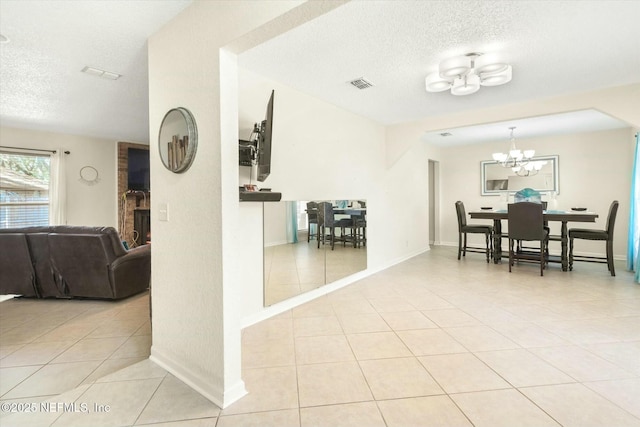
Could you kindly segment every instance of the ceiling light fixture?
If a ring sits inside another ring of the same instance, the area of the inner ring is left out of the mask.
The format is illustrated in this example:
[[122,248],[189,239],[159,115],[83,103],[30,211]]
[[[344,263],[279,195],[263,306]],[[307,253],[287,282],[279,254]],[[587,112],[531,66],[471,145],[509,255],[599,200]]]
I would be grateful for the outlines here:
[[111,72],[110,72],[96,68],[87,66],[85,66],[81,71],[87,74],[94,75],[92,76],[100,77],[111,80],[115,80],[119,79],[123,75]]
[[526,150],[522,151],[516,148],[515,142],[514,131],[515,127],[510,127],[510,147],[508,153],[493,153],[492,156],[497,163],[506,168],[511,168],[513,172],[520,176],[528,176],[537,174],[547,162],[545,161],[534,161],[533,158],[536,150]]
[[439,71],[428,75],[425,80],[426,90],[430,92],[440,92],[450,89],[452,94],[459,96],[471,94],[477,92],[481,86],[495,86],[504,84],[512,80],[512,67],[501,59],[498,54],[485,54],[476,52],[444,60],[439,65]]

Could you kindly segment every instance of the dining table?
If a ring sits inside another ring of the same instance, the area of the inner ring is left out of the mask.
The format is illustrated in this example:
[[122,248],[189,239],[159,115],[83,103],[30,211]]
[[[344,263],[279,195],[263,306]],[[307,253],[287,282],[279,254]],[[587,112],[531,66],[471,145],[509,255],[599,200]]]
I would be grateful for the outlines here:
[[[598,217],[597,213],[585,210],[544,210],[543,217],[545,222],[561,222],[561,233],[560,237],[561,245],[561,254],[559,257],[555,256],[549,256],[549,262],[557,262],[562,264],[562,271],[567,271],[569,262],[568,257],[568,222],[595,222]],[[494,246],[493,259],[496,264],[501,261],[502,253],[501,245],[502,237],[502,220],[508,220],[508,214],[507,209],[498,209],[493,208],[470,211],[469,214],[471,219],[488,219],[493,220],[494,228]]]

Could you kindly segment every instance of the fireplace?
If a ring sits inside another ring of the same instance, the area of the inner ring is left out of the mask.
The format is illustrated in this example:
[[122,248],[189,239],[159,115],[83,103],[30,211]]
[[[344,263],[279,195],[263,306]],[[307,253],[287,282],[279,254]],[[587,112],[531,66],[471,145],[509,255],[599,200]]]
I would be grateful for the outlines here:
[[134,220],[135,240],[136,245],[142,245],[147,244],[151,242],[150,217],[150,209],[136,208],[134,211]]

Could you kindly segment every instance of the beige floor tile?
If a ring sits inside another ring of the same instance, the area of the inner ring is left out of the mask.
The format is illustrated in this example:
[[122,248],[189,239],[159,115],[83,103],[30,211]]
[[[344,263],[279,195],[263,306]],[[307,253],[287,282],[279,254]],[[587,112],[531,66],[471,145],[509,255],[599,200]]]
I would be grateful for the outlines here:
[[279,366],[288,366],[295,365],[295,359],[294,342],[293,338],[286,338],[282,339],[275,339],[257,344],[251,345],[251,351],[242,351],[242,368],[248,368],[270,367]]
[[581,384],[568,384],[564,385],[555,385],[525,388],[520,389],[523,393],[544,411],[556,420],[564,427],[591,427],[612,426],[621,427],[632,426],[636,427],[640,426],[640,420],[618,406]]
[[[297,409],[291,409],[287,410],[273,411],[246,414],[221,416],[216,427],[300,427],[300,417]],[[206,427],[212,426],[214,424],[208,424]]]
[[[145,358],[145,359],[114,372],[106,375],[96,380],[96,382],[115,382],[119,381],[158,378],[164,378],[168,373],[149,359]],[[112,359],[111,360],[107,360],[103,363],[120,363],[129,359]]]
[[351,334],[371,332],[379,332],[390,331],[391,329],[381,316],[380,314],[374,313],[368,314],[343,314],[339,315],[339,320],[345,334]]
[[443,330],[449,334],[468,349],[473,352],[478,351],[485,351],[509,349],[520,348],[516,343],[487,326],[482,325],[480,326],[457,327],[445,328]]
[[627,411],[633,415],[640,419],[640,377],[631,379],[604,381],[584,383],[584,385]]
[[[173,422],[161,423],[144,424],[145,427],[209,427],[216,426],[217,417],[213,418],[207,418],[188,420],[182,420]],[[221,426],[218,423],[217,426]]]
[[77,342],[53,360],[52,363],[63,363],[79,361],[104,360],[110,356],[121,346],[127,341],[127,337],[111,337],[107,338],[86,338]]
[[509,384],[481,361],[476,358],[472,353],[463,353],[462,354],[423,356],[418,358],[443,389],[448,393],[456,393],[511,388]]
[[184,420],[188,419],[207,418],[215,417],[219,415],[220,409],[214,404],[187,385],[172,375],[169,374],[164,378],[138,418],[136,422],[138,424]]
[[513,389],[456,394],[450,395],[451,398],[471,421],[475,427],[559,427],[560,425],[518,391]]
[[627,342],[609,343],[585,345],[584,348],[606,360],[613,363],[634,374],[640,377],[640,341],[633,342]]
[[129,338],[108,358],[113,359],[117,359],[137,357],[148,357],[150,353],[151,341],[151,335],[137,335]]
[[415,307],[408,302],[405,298],[399,297],[394,297],[384,296],[386,297],[374,298],[369,298],[368,301],[374,308],[378,313],[393,312],[401,312],[414,311]]
[[146,359],[145,358],[135,357],[137,358],[109,359],[108,359],[101,363],[99,367],[90,374],[81,384],[89,384],[95,382],[95,381],[139,362]]
[[38,370],[43,366],[37,365],[32,366],[26,366],[14,367],[0,368],[0,397],[1,397]]
[[444,394],[443,390],[438,385],[420,362],[414,357],[409,358],[398,358],[375,360],[359,361],[360,365],[371,390],[376,400],[380,400],[411,397],[416,397],[440,394]]
[[505,336],[524,348],[528,348],[566,345],[571,343],[565,339],[560,337],[537,325],[530,322],[499,322],[491,325],[493,329]]
[[335,312],[331,303],[326,295],[325,297],[321,297],[296,307],[292,309],[292,314],[294,318],[305,317],[331,316],[335,316]]
[[422,311],[423,314],[440,327],[471,326],[481,324],[478,320],[461,310],[452,308],[453,309],[435,310],[430,310]]
[[17,344],[13,345],[0,345],[0,359],[2,359],[6,357],[12,353],[23,347],[26,344]]
[[73,345],[76,341],[62,341],[58,342],[35,342],[27,344],[6,357],[0,360],[0,367],[24,366],[31,365],[42,365],[48,363]]
[[0,334],[0,341],[4,345],[26,344],[31,342],[54,329],[57,325],[44,325],[39,327],[24,326],[20,326],[1,331]]
[[319,363],[347,361],[355,360],[355,357],[347,339],[344,335],[328,335],[326,336],[300,337],[295,339],[296,364],[301,365]]
[[248,394],[222,411],[222,415],[269,411],[298,408],[298,395],[296,366],[250,369],[245,369],[242,376]]
[[523,349],[515,350],[503,350],[491,352],[481,352],[475,353],[476,356],[511,384],[515,387],[569,383],[575,382],[575,380],[569,376],[528,351]]
[[397,334],[408,347],[415,356],[427,355],[461,353],[467,352],[468,350],[448,334],[440,329],[425,329],[419,330],[398,331]]
[[122,337],[129,337],[135,333],[145,322],[141,320],[126,320],[122,321],[114,320],[113,321],[107,322],[99,326],[86,336],[86,338],[99,338]]
[[369,333],[346,335],[357,359],[361,360],[391,358],[412,356],[411,352],[398,336],[393,332],[376,332]]
[[8,399],[36,396],[47,396],[59,394],[70,390],[77,386],[100,365],[101,361],[89,361],[87,362],[78,362],[54,364],[49,364],[44,366],[39,370],[30,376],[2,397]]
[[340,362],[333,363],[298,366],[298,390],[300,402],[300,407],[304,407],[365,401],[371,401],[373,397],[357,362]]
[[404,312],[394,312],[382,313],[380,314],[387,324],[395,331],[434,328],[438,326],[425,316],[420,311],[406,311]]
[[433,427],[456,427],[473,426],[464,415],[451,400],[448,396],[431,396],[425,397],[380,401],[378,404],[388,427],[405,427],[410,426]]
[[322,316],[320,317],[301,317],[293,319],[294,337],[343,334],[342,328],[336,316]]
[[365,314],[371,314],[376,312],[372,305],[365,299],[350,299],[346,300],[338,300],[333,302],[333,307],[336,313],[339,317],[342,315]]
[[584,349],[577,346],[563,346],[561,347],[554,347],[530,349],[531,352],[567,374],[578,381],[592,381],[616,379],[628,378],[633,376],[633,374],[612,363],[605,360]]
[[362,402],[347,404],[322,406],[307,408],[302,408],[300,411],[301,427],[333,427],[337,426],[346,427],[387,427],[375,402]]
[[65,341],[76,341],[85,337],[99,326],[99,325],[91,323],[76,323],[70,322],[59,326],[36,339],[35,342]]
[[65,413],[53,423],[52,427],[91,427],[128,426],[133,425],[149,400],[160,384],[161,379],[148,379],[106,383],[97,383],[90,385],[86,391],[76,402],[86,404],[89,409],[88,412]]

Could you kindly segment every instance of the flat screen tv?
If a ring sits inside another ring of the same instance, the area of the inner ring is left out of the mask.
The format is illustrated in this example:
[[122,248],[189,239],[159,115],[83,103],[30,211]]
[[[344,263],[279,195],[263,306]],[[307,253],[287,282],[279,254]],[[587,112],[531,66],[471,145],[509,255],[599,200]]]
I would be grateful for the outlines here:
[[258,141],[257,170],[257,180],[263,183],[268,176],[269,176],[271,168],[272,136],[273,114],[274,92],[273,89],[267,105],[265,120],[261,123]]
[[150,171],[149,150],[133,148],[128,148],[128,189],[134,191],[150,191]]

